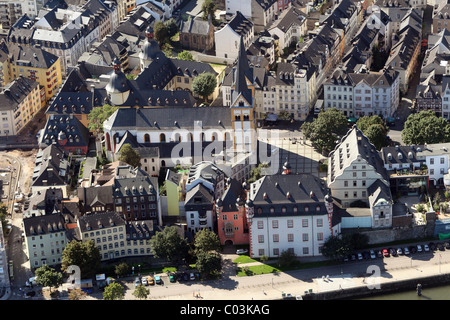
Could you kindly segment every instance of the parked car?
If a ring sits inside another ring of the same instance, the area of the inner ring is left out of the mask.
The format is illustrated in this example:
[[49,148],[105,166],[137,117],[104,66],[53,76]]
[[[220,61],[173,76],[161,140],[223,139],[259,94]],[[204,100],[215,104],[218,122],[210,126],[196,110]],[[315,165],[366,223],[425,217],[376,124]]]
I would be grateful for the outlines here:
[[140,285],[141,283],[140,279],[138,278],[136,278],[135,281],[135,285],[136,287]]
[[423,250],[421,245],[417,245],[417,252],[419,253],[423,252]]
[[347,256],[344,256],[343,260],[344,262],[348,262],[350,259],[350,255],[345,255]]
[[147,279],[148,284],[150,285],[154,285],[155,284],[154,279],[152,276],[148,276]]
[[187,273],[183,273],[183,279],[184,281],[188,281],[189,279],[189,275]]
[[248,250],[246,249],[238,249],[236,252],[236,254],[240,255],[247,254],[248,254]]
[[389,250],[388,249],[384,249],[383,248],[382,253],[384,257],[389,257],[390,255]]
[[382,251],[381,250],[377,250],[376,253],[376,254],[378,258],[382,258],[383,256]]
[[450,249],[450,243],[449,242],[445,242],[444,245],[444,246],[446,249]]
[[371,259],[375,259],[376,257],[374,250],[370,250],[370,257]]
[[403,255],[403,251],[402,248],[398,248],[397,251],[397,255]]
[[368,251],[364,251],[363,254],[364,259],[369,259],[370,255]]
[[27,298],[30,297],[34,297],[36,294],[36,292],[34,291],[29,291],[27,292],[23,295]]
[[191,281],[195,280],[195,276],[194,273],[190,273],[190,279]]
[[354,261],[356,260],[356,255],[354,254],[351,255],[351,260]]
[[435,243],[431,242],[429,244],[430,251],[435,251],[436,250],[436,246]]
[[429,252],[430,250],[429,246],[426,244],[425,243],[423,247],[425,248],[423,248],[425,252]]
[[438,250],[443,251],[445,251],[444,245],[441,243],[437,243],[437,246]]
[[142,285],[147,286],[148,284],[147,278],[145,277],[143,277],[141,281]]
[[415,246],[411,246],[408,248],[411,254],[415,254],[417,251],[417,247]]
[[30,287],[37,284],[37,277],[32,277],[27,281],[26,282],[26,286],[29,287]]
[[172,274],[170,274],[169,277],[169,279],[171,283],[175,282],[175,276]]
[[392,256],[397,256],[397,252],[396,249],[392,248],[390,248],[389,251]]
[[358,260],[362,260],[363,259],[363,255],[360,253],[357,254]]
[[162,284],[162,282],[160,276],[155,276],[154,279],[155,279],[155,283],[158,284]]
[[405,246],[404,250],[403,250],[405,255],[409,255],[410,253],[409,249],[406,247]]

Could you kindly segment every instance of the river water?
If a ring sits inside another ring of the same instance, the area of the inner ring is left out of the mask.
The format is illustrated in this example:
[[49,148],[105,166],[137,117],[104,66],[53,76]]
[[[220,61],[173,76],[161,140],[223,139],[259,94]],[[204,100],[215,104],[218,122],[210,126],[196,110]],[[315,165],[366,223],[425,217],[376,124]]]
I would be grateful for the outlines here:
[[391,294],[371,296],[370,297],[358,299],[359,300],[450,300],[450,285],[445,286],[437,287],[432,287],[428,288],[422,285],[422,295],[418,297],[416,290],[395,293]]

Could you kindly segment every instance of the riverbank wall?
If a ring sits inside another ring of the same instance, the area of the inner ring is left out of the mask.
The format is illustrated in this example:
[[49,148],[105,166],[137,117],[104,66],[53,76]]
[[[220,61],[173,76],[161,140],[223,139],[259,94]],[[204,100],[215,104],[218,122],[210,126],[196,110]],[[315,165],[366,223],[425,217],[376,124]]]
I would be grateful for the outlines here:
[[396,281],[392,281],[385,283],[381,283],[378,288],[373,284],[344,289],[327,291],[315,293],[313,292],[302,295],[302,300],[346,300],[362,298],[375,295],[381,295],[405,291],[417,290],[417,284],[421,284],[423,290],[427,288],[450,284],[450,274],[441,274],[432,276]]

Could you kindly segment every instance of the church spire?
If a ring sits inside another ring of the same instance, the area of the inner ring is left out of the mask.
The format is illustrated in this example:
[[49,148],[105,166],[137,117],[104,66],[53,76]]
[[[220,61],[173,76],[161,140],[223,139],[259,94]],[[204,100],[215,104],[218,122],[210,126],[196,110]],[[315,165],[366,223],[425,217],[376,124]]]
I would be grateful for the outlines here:
[[234,89],[232,95],[232,103],[234,103],[241,93],[250,106],[253,104],[252,94],[252,90],[248,88],[247,79],[250,81],[253,81],[253,74],[252,70],[249,65],[247,56],[243,41],[243,37],[241,35],[240,41],[239,52],[237,61],[234,73]]

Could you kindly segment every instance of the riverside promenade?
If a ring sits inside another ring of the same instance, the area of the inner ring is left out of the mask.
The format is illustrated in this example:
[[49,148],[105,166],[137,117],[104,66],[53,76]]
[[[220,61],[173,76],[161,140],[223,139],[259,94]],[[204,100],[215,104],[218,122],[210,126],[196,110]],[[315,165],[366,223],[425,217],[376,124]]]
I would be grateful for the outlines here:
[[[450,261],[439,263],[429,261],[388,270],[381,270],[378,277],[376,273],[376,267],[368,268],[369,273],[357,274],[339,272],[332,274],[322,274],[326,267],[306,270],[299,270],[285,273],[269,274],[241,277],[234,276],[230,274],[227,279],[222,280],[224,285],[192,285],[187,292],[179,291],[175,294],[162,295],[160,290],[153,290],[148,300],[274,300],[278,300],[289,297],[293,299],[354,299],[361,295],[378,294],[402,290],[416,290],[417,284],[421,283],[424,292],[432,285],[445,284],[445,281],[450,281]],[[226,286],[226,282],[233,282],[233,287]],[[194,297],[197,292],[201,294],[201,298]],[[240,267],[250,264],[241,264]]]

